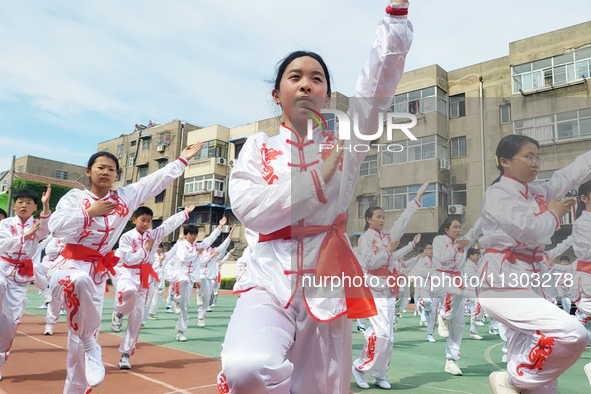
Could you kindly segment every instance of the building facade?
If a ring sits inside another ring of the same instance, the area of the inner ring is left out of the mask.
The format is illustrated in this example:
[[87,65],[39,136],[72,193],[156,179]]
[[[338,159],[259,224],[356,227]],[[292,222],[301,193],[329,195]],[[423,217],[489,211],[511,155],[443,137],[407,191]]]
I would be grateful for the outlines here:
[[15,159],[15,172],[36,175],[68,181],[78,182],[89,187],[91,182],[85,174],[85,167],[53,160],[46,159],[28,155],[26,156]]

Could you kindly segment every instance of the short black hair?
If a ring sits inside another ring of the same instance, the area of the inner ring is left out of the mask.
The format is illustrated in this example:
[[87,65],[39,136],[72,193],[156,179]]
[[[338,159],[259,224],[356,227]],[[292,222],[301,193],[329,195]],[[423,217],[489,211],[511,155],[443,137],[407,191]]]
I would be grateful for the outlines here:
[[3,215],[5,219],[6,218],[8,217],[8,216],[7,212],[4,209],[0,208],[0,215]]
[[476,254],[480,254],[480,251],[474,248],[469,248],[467,254],[467,255],[469,259],[472,255]]
[[190,234],[194,234],[197,235],[198,233],[198,227],[195,225],[190,224],[190,225],[185,226],[183,230],[184,235]]
[[142,215],[145,214],[151,216],[149,217],[153,217],[153,212],[149,207],[145,206],[141,206],[133,213],[132,217],[135,218],[137,218]]
[[33,200],[35,204],[38,204],[38,195],[33,190],[25,188],[18,190],[15,195],[13,200],[15,203],[18,199],[23,198],[27,198]]
[[119,163],[118,159],[112,153],[105,151],[99,151],[90,157],[86,168],[90,171],[92,167],[97,158],[102,157],[106,157],[112,160],[115,164],[117,173],[120,174],[120,170]]
[[567,256],[565,255],[560,257],[560,261],[564,260],[570,262],[570,258]]

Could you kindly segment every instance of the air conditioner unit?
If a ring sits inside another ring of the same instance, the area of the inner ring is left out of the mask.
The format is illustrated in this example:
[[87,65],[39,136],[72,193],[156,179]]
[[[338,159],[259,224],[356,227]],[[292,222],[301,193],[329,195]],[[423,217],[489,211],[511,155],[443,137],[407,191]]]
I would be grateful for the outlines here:
[[462,205],[450,205],[448,208],[448,214],[451,215],[462,215],[464,212],[464,206]]
[[235,165],[236,161],[236,159],[232,159],[228,161],[228,165],[232,167],[233,166]]
[[216,163],[220,165],[226,165],[227,163],[227,159],[220,157],[219,156],[216,160]]
[[216,197],[222,197],[222,199],[225,195],[224,191],[214,190],[213,192],[213,196]]
[[164,152],[165,148],[165,146],[163,145],[158,145],[157,147],[157,151],[160,152]]
[[450,171],[451,169],[451,164],[449,160],[445,159],[441,159],[440,162],[440,171]]

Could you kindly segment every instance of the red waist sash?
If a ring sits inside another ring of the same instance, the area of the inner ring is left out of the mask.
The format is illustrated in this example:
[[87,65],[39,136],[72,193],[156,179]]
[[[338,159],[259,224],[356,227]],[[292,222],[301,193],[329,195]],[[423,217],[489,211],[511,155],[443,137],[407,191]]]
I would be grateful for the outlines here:
[[123,267],[131,269],[140,269],[140,276],[142,287],[145,289],[149,289],[149,277],[152,276],[155,280],[159,282],[160,280],[157,274],[154,270],[152,264],[148,263],[141,263],[143,264],[131,265],[123,264]]
[[503,259],[515,264],[516,260],[523,261],[527,263],[532,264],[535,262],[539,262],[544,261],[543,253],[535,254],[537,253],[528,254],[520,253],[509,250],[487,249],[486,248],[485,253],[497,253],[504,254]]
[[116,257],[112,250],[103,256],[99,251],[77,244],[66,244],[61,256],[67,259],[78,260],[89,262],[96,262],[96,272],[104,272],[108,270],[112,275],[116,275],[114,268],[119,261],[119,257]]
[[32,261],[32,259],[20,260],[11,259],[3,256],[0,256],[2,259],[16,266],[20,275],[28,277],[33,277],[34,275],[34,269]]

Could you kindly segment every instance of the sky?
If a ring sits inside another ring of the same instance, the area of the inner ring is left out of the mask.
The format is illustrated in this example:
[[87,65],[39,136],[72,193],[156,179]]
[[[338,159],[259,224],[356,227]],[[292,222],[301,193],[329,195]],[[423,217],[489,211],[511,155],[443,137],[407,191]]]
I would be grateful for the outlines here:
[[[216,124],[233,127],[278,115],[279,111],[271,101],[271,84],[276,64],[291,51],[302,49],[315,51],[322,55],[332,74],[333,90],[351,96],[358,73],[365,61],[374,38],[376,24],[383,15],[387,1],[365,0],[303,0],[291,1],[267,0],[231,2],[192,0],[150,0],[102,1],[44,0],[18,1],[0,0],[0,171],[9,169],[12,157],[29,155],[84,165],[99,143],[133,132],[135,123],[146,125],[150,120],[163,123],[178,119],[204,127]],[[407,71],[438,64],[447,71],[508,55],[511,42],[591,20],[591,1],[501,0],[489,2],[475,0],[411,1],[409,17],[414,26],[414,42],[406,62]]]

